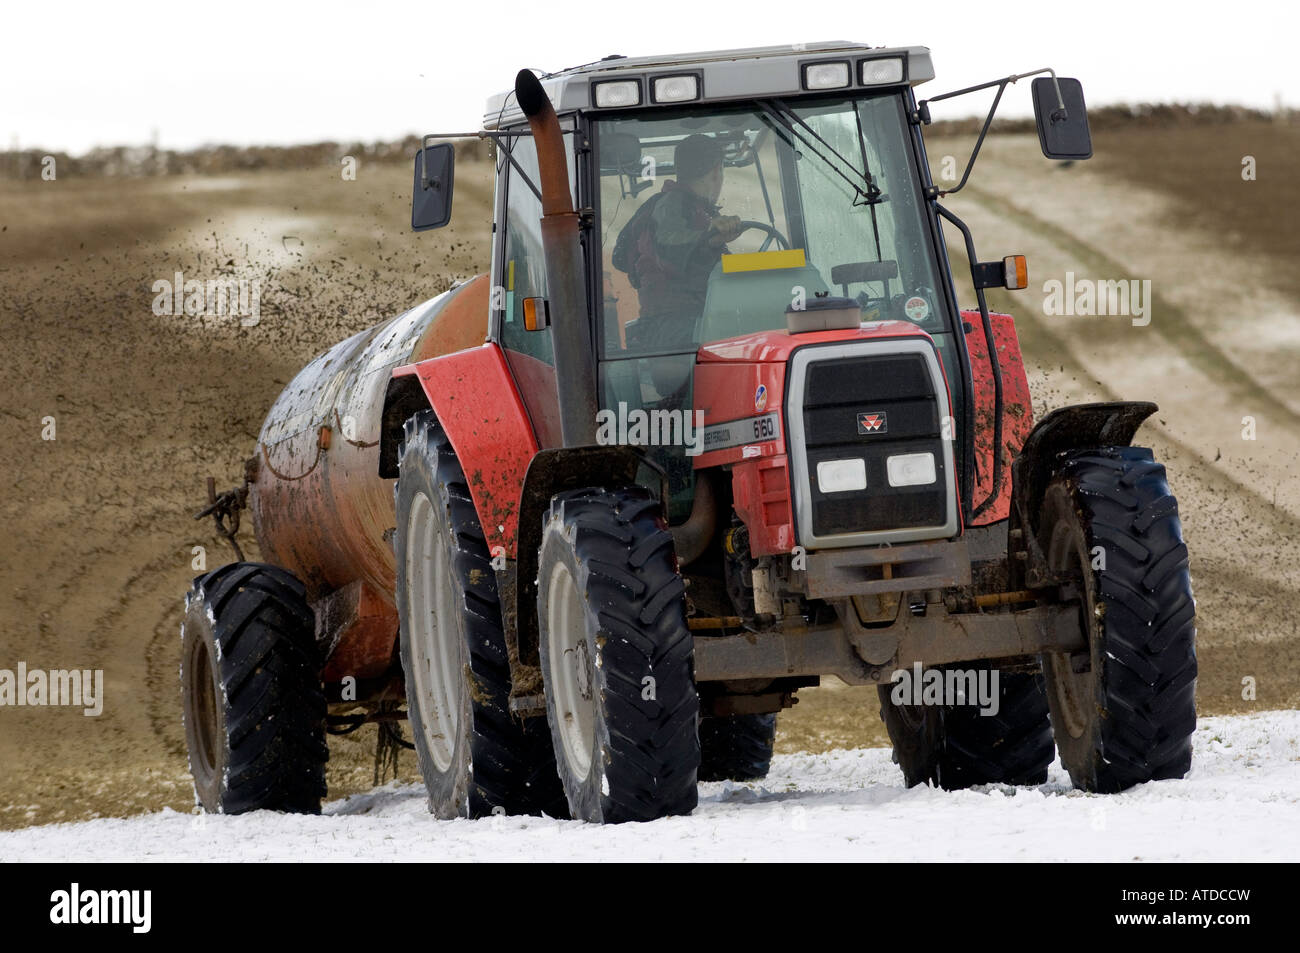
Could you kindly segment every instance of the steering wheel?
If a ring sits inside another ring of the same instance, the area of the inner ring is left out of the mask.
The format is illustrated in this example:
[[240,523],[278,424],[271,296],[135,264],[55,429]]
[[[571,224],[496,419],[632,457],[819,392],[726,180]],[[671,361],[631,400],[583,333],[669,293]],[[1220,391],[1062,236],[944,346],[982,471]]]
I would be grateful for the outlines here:
[[[739,223],[740,227],[737,236],[750,229],[758,229],[769,233],[758,251],[765,252],[774,240],[778,241],[783,248],[787,250],[791,247],[789,240],[780,232],[769,224],[752,220],[741,220]],[[706,230],[695,242],[692,246],[691,256],[695,254],[714,233],[710,230]]]
[[759,221],[749,220],[741,220],[740,229],[742,233],[750,229],[758,229],[768,233],[759,250],[765,252],[774,240],[778,241],[783,249],[788,250],[791,246],[789,240],[773,226]]

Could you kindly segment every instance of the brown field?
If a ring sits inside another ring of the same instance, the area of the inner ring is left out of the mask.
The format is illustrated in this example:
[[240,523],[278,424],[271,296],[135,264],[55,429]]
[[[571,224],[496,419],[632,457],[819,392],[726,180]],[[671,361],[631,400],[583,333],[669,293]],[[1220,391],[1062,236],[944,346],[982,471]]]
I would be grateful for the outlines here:
[[[486,268],[491,166],[467,162],[457,173],[456,226],[416,236],[407,231],[409,166],[364,161],[356,182],[342,181],[335,166],[130,178],[0,181],[0,437],[7,452],[0,466],[0,668],[103,668],[108,702],[100,719],[58,709],[0,709],[0,829],[193,805],[181,731],[178,678],[181,598],[194,574],[192,547],[206,546],[209,567],[232,558],[209,524],[194,523],[206,475],[233,485],[272,399],[305,361],[330,344]],[[1295,388],[1300,335],[1294,298],[1300,231],[1293,220],[1297,185],[1280,181],[1283,164],[1298,146],[1296,129],[1255,124],[1098,131],[1095,161],[1061,170],[1043,160],[1031,135],[991,139],[968,187],[949,204],[973,226],[982,257],[1029,253],[1032,288],[991,302],[1018,315],[1038,413],[1067,402],[1118,397],[1156,399],[1163,410],[1140,434],[1167,462],[1183,509],[1200,611],[1200,711],[1210,714],[1299,705],[1300,497],[1292,476],[1300,458],[1300,399]],[[828,685],[808,692],[781,720],[781,751],[884,744],[874,691]],[[1136,329],[1123,319],[1046,317],[1040,281],[1067,270],[1103,278],[1149,277],[1156,300],[1151,326]],[[261,324],[153,315],[152,283],[180,271],[188,277],[258,277],[263,286]],[[371,785],[373,728],[333,742],[329,781],[334,796]],[[962,152],[965,137],[932,141],[931,160]],[[1241,183],[1240,159],[1249,152],[1259,159],[1259,182]],[[1258,419],[1258,440],[1240,439],[1244,415]],[[1258,679],[1258,700],[1241,699],[1244,676]],[[55,417],[56,440],[42,440],[43,417]],[[402,777],[417,779],[413,755],[403,755]],[[246,552],[257,552],[245,527]]]
[[[1097,169],[1166,195],[1172,200],[1166,225],[1172,229],[1208,230],[1233,257],[1243,256],[1266,263],[1275,287],[1294,296],[1300,294],[1300,229],[1295,220],[1300,211],[1300,177],[1295,176],[1296,156],[1300,151],[1300,122],[1271,122],[1258,119],[1216,126],[1176,126],[1153,129],[1127,128],[1106,130],[1098,134],[1095,157]],[[1243,160],[1247,156],[1255,158],[1255,181],[1242,180]],[[1226,269],[1220,273],[1228,288],[1236,283]]]

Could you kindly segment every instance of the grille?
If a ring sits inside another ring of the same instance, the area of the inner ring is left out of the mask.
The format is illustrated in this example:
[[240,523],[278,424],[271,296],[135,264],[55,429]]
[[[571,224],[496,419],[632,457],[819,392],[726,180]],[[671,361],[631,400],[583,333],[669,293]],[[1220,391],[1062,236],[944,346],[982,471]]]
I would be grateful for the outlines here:
[[[802,404],[803,448],[792,447],[792,451],[806,455],[812,533],[818,537],[945,526],[948,520],[950,474],[947,469],[940,408],[947,405],[924,354],[915,350],[908,353],[868,354],[808,361],[802,391]],[[889,485],[886,460],[889,456],[928,452],[935,458],[936,481],[930,485],[895,487]],[[817,466],[821,461],[863,459],[866,471],[866,489],[824,493],[818,487]]]

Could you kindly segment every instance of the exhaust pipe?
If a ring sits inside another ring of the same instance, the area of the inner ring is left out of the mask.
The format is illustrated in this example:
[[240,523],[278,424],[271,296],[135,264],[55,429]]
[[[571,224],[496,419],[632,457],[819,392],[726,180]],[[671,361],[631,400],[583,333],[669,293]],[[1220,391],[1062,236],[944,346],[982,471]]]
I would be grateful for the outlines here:
[[[519,71],[515,85],[516,100],[529,122],[537,152],[543,210],[541,229],[547,284],[562,439],[565,448],[596,444],[597,387],[581,250],[579,217],[573,207],[563,135],[554,107],[541,84],[530,70]],[[688,565],[705,552],[717,527],[717,501],[708,477],[698,481],[694,506],[687,522],[671,529],[680,565]]]
[[683,567],[692,563],[706,552],[715,534],[718,522],[718,506],[713,484],[712,474],[705,470],[696,473],[695,495],[691,513],[686,522],[670,528],[679,565]]
[[543,210],[541,225],[562,440],[566,448],[596,444],[597,388],[579,234],[579,217],[573,208],[563,134],[552,104],[543,87],[531,71],[522,69],[516,76],[515,91],[518,104],[529,122],[537,152]]

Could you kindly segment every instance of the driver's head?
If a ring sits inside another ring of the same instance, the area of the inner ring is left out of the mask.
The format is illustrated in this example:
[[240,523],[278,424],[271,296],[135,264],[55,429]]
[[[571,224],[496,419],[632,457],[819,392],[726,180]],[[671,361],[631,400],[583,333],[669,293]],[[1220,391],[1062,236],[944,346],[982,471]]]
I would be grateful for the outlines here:
[[678,183],[715,205],[721,192],[723,178],[723,149],[716,139],[702,134],[692,134],[680,142],[675,149],[674,162]]

